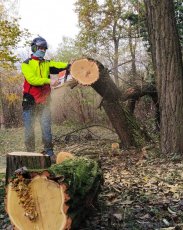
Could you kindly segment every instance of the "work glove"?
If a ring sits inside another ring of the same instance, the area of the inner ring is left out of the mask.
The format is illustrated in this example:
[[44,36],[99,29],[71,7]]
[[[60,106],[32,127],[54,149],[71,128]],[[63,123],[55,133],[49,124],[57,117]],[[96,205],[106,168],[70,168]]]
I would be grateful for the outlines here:
[[70,73],[71,64],[69,63],[66,69],[66,75],[69,75]]
[[67,67],[67,70],[70,71],[71,65],[71,63],[69,63]]
[[58,79],[54,80],[56,79],[51,79],[50,82],[50,86],[53,87],[57,87],[60,83]]
[[72,63],[73,65],[74,60],[71,60],[68,64],[67,69],[66,67],[66,72],[67,70],[70,74],[70,70]]

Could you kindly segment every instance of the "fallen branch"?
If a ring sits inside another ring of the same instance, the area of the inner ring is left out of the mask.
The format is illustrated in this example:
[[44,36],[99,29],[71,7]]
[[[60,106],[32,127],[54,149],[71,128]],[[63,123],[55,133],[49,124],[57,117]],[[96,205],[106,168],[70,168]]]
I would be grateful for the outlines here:
[[109,128],[105,126],[94,124],[95,125],[90,125],[82,127],[78,129],[72,131],[66,134],[64,134],[58,137],[60,138],[68,136],[74,133],[78,132],[82,130],[87,129],[94,127],[99,127],[104,128],[111,131],[111,132],[116,133],[115,130]]

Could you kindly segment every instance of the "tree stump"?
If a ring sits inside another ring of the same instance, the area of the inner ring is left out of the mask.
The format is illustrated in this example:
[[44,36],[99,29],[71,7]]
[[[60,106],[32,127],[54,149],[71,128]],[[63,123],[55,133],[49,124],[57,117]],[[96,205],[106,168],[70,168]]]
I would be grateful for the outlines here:
[[50,167],[51,164],[50,157],[39,153],[23,152],[11,152],[6,155],[7,166],[6,167],[6,184],[8,184],[9,178],[11,178],[16,170],[21,168],[24,167],[25,167],[29,169],[42,169]]
[[112,80],[107,69],[99,62],[92,59],[88,59],[84,58],[86,59],[81,59],[74,61],[71,67],[70,73],[77,81],[83,85],[90,85],[102,97],[102,101],[101,105],[102,105],[112,124],[118,135],[121,142],[121,146],[124,148],[129,148],[127,147],[134,146],[139,147],[144,146],[145,142],[148,141],[146,133],[140,128],[140,126],[133,115],[125,108],[123,102],[124,102],[124,98],[122,93]]
[[16,173],[7,187],[7,199],[6,206],[9,217],[14,229],[23,230],[33,229],[46,230],[57,230],[78,229],[82,220],[90,210],[89,208],[95,200],[99,191],[100,186],[102,179],[101,171],[96,161],[81,157],[68,158],[69,153],[65,155],[67,159],[63,160],[61,164],[57,164],[53,165],[47,169],[28,170],[23,172]]

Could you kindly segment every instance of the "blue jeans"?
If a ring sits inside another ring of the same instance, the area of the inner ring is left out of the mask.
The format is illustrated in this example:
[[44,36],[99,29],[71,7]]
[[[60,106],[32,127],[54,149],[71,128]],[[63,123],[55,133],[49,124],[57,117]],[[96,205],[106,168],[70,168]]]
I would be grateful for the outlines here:
[[28,152],[34,152],[35,150],[35,122],[36,116],[38,116],[40,125],[41,126],[42,136],[42,140],[44,147],[44,151],[50,156],[54,154],[53,151],[52,137],[51,126],[51,113],[50,109],[48,105],[40,105],[36,104],[27,109],[23,109],[23,119],[25,130],[25,134],[24,132],[25,138],[25,145]]

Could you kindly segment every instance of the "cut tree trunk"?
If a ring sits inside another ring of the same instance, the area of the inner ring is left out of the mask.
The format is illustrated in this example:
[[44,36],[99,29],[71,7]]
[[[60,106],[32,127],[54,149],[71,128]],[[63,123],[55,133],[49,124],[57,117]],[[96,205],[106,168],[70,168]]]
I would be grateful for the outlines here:
[[[71,73],[72,77],[76,79],[79,82],[84,85],[90,85],[95,91],[101,95],[102,99],[102,105],[111,122],[117,133],[121,142],[121,147],[126,148],[133,146],[140,147],[144,145],[147,140],[147,136],[145,132],[141,129],[135,118],[130,112],[125,109],[123,103],[124,99],[122,94],[110,77],[109,72],[101,63],[95,60],[91,59],[81,59],[74,62],[71,66]],[[85,77],[81,74],[81,73],[85,73]],[[90,63],[88,65],[85,63]],[[86,73],[91,73],[87,75]],[[89,76],[90,80],[88,81]],[[95,68],[92,67],[95,66]]]
[[16,173],[7,187],[7,199],[6,206],[8,215],[9,213],[10,220],[15,229],[21,230],[24,229],[55,230],[78,229],[82,220],[83,220],[90,209],[89,209],[95,200],[99,191],[102,178],[100,169],[96,161],[80,157],[72,157],[72,155],[67,153],[65,161],[62,158],[62,163],[53,165],[47,169],[33,169],[24,171],[22,170]]
[[51,164],[50,157],[44,155],[39,153],[23,152],[11,152],[6,155],[6,160],[7,164],[6,171],[6,184],[8,184],[9,179],[13,176],[16,170],[21,168],[24,167],[25,167],[29,169],[42,169],[50,167]]

